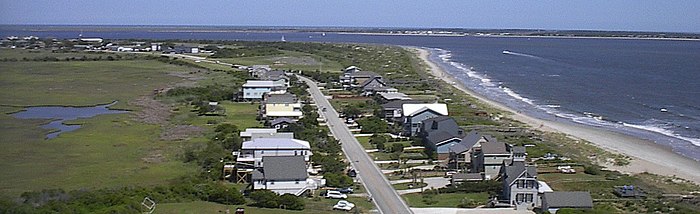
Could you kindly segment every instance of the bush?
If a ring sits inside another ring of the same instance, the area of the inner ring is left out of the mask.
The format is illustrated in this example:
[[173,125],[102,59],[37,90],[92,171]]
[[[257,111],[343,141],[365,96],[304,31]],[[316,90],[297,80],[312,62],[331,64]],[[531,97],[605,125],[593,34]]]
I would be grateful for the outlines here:
[[591,165],[587,165],[585,166],[584,167],[584,173],[592,175],[599,175],[601,172],[601,170],[599,166]]
[[373,117],[364,118],[357,121],[358,123],[361,127],[361,132],[364,133],[386,133],[388,130],[388,124],[380,118],[375,116],[371,116]]
[[279,203],[284,209],[295,210],[303,210],[305,205],[303,200],[291,194],[285,194],[279,197]]
[[278,208],[279,206],[279,195],[269,190],[259,190],[252,193],[251,193],[250,197],[253,202],[252,206],[268,208]]
[[326,180],[326,185],[330,187],[336,187],[343,188],[348,187],[353,185],[353,179],[350,177],[344,174],[336,173],[327,173],[323,175]]

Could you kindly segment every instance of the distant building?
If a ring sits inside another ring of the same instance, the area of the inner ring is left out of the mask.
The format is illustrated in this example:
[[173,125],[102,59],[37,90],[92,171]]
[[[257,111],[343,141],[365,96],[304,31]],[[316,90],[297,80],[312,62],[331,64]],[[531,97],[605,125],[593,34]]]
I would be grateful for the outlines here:
[[248,80],[242,87],[242,95],[243,99],[250,100],[261,100],[264,94],[282,94],[286,93],[286,86],[284,82],[279,82],[267,80]]
[[270,122],[269,126],[276,129],[282,129],[287,127],[290,125],[295,123],[295,121],[293,119],[285,117],[279,117],[281,118],[276,118]]
[[391,101],[381,105],[383,114],[383,118],[384,118],[390,121],[401,121],[402,123],[403,117],[403,104],[412,104],[425,103],[421,101],[409,100],[394,100],[396,101]]
[[383,102],[387,102],[399,100],[411,100],[411,98],[405,94],[404,93],[396,92],[378,92],[377,94],[379,95]]
[[273,128],[247,128],[239,134],[241,138],[243,141],[247,141],[252,139],[253,134],[260,133],[266,133],[268,134],[273,133],[277,133],[277,129]]
[[301,140],[284,138],[258,138],[243,142],[240,152],[237,157],[237,162],[241,163],[245,163],[246,168],[259,167],[263,167],[264,163],[262,158],[268,156],[302,156],[304,161],[308,163],[312,154],[310,147],[309,142]]
[[404,121],[404,131],[407,135],[412,136],[416,136],[418,132],[420,132],[422,123],[424,120],[440,116],[447,116],[448,112],[447,105],[439,103],[435,103],[431,104],[402,104],[402,110]]

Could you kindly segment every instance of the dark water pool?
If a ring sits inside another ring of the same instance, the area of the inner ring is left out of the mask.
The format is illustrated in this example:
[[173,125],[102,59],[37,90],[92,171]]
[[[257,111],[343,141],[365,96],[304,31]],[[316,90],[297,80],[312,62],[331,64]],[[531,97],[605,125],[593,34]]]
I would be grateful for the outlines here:
[[70,125],[64,124],[64,122],[81,118],[88,118],[105,114],[116,114],[125,113],[129,111],[113,110],[107,108],[117,103],[113,101],[113,103],[91,107],[63,107],[59,106],[41,107],[29,107],[20,112],[15,113],[10,115],[16,118],[23,119],[53,119],[50,123],[40,126],[45,129],[58,130],[45,135],[48,140],[56,137],[62,133],[73,131],[81,127],[80,125]]

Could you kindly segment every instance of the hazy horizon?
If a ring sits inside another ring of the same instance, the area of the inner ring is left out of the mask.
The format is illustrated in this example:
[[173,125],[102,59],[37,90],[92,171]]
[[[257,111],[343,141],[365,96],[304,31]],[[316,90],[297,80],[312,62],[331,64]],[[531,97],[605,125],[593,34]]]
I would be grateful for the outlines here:
[[268,27],[310,27],[385,28],[448,28],[471,29],[525,29],[659,32],[700,33],[700,25],[695,21],[700,19],[700,14],[695,9],[700,8],[700,1],[675,1],[669,2],[622,0],[624,1],[552,1],[522,2],[500,1],[468,2],[451,0],[438,3],[429,3],[415,0],[405,1],[400,4],[390,1],[331,2],[316,0],[293,2],[275,0],[262,2],[248,1],[222,1],[212,0],[193,2],[184,1],[156,2],[143,2],[130,0],[117,2],[107,1],[51,1],[42,0],[29,2],[0,1],[0,24],[11,25],[94,25],[203,26]]

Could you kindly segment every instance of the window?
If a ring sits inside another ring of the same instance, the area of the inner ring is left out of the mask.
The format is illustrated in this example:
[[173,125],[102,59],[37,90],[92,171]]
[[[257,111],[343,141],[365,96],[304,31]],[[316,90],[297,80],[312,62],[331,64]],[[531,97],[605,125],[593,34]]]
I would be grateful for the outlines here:
[[525,194],[525,202],[533,202],[533,194]]
[[416,123],[412,124],[412,127],[418,127],[418,125],[419,124]]
[[519,193],[517,194],[516,195],[516,202],[519,203],[524,201],[524,194],[520,193]]
[[297,180],[295,180],[295,184],[299,184],[299,181]]
[[517,180],[516,182],[517,188],[523,188],[524,186],[524,182],[521,180]]

